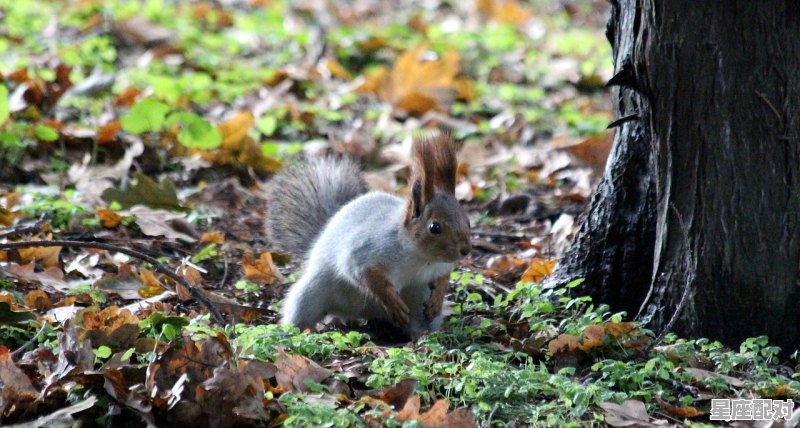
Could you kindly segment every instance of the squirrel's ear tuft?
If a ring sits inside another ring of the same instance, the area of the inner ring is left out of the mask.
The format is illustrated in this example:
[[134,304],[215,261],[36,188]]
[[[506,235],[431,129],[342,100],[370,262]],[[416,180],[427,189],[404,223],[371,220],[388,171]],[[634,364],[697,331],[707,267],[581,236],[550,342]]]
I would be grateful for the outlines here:
[[413,183],[411,193],[412,198],[411,201],[412,204],[411,209],[411,214],[414,218],[418,218],[421,216],[422,198],[422,189],[421,180],[418,179]]
[[424,204],[430,201],[436,190],[444,191],[450,194],[454,194],[458,162],[457,161],[455,144],[449,133],[444,131],[437,131],[430,135],[415,139],[413,149],[414,168],[412,176],[422,181],[422,200]]

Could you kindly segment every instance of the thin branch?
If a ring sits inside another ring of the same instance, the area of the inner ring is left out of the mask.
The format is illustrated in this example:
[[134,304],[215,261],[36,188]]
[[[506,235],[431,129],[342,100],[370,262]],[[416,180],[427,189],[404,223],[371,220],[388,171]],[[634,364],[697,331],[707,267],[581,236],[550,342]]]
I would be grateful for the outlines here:
[[45,216],[43,215],[37,220],[32,224],[24,224],[8,228],[0,232],[0,238],[4,238],[13,235],[19,235],[29,233],[35,233],[40,231],[43,224],[45,220]]
[[154,258],[144,253],[123,247],[105,243],[85,241],[55,240],[48,241],[37,241],[4,243],[0,243],[0,249],[14,249],[40,247],[50,247],[57,246],[77,248],[93,248],[100,249],[122,253],[149,263],[153,266],[154,270],[166,275],[178,283],[187,288],[191,295],[205,306],[220,326],[225,326],[226,322],[219,311],[207,297],[198,289],[182,277]]
[[12,361],[16,359],[29,347],[35,343],[38,339],[44,332],[48,325],[48,321],[44,321],[41,327],[33,337],[24,344],[10,354]]

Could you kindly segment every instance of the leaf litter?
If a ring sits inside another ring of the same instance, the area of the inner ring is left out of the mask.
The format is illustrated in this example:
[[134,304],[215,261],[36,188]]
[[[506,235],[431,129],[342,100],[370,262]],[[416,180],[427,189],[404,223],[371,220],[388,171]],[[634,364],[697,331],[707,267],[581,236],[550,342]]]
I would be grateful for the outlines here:
[[[234,426],[293,425],[339,419],[372,426],[410,422],[433,427],[488,425],[493,417],[511,423],[602,420],[612,426],[652,426],[705,417],[709,397],[753,389],[748,382],[714,365],[680,342],[651,350],[649,332],[608,314],[594,319],[590,303],[527,285],[547,278],[576,229],[613,143],[608,95],[599,89],[611,74],[610,49],[602,36],[606,6],[588,1],[586,8],[502,0],[478,0],[464,4],[404,2],[402,7],[375,0],[340,3],[264,1],[202,2],[87,2],[32,6],[30,2],[1,3],[10,24],[0,63],[0,223],[0,243],[67,238],[117,244],[160,259],[208,298],[237,327],[217,327],[187,288],[138,259],[109,250],[53,246],[0,250],[0,367],[2,423],[36,426],[93,421],[98,424]],[[263,216],[269,205],[260,190],[271,174],[304,155],[350,155],[363,164],[373,188],[403,192],[411,137],[422,128],[449,127],[461,144],[456,194],[470,214],[475,249],[453,276],[446,331],[412,344],[379,324],[328,324],[318,336],[277,328],[279,302],[300,264],[271,249],[263,236]],[[650,356],[654,378],[674,382],[651,397],[627,390],[614,396],[598,394],[591,403],[564,402],[570,380],[559,383],[564,369],[578,380],[615,375],[593,366],[611,358],[629,359]],[[499,373],[527,376],[536,365],[552,371],[536,392]],[[796,397],[796,384],[758,385],[761,396]],[[500,358],[502,370],[482,379],[487,354]],[[671,377],[663,373],[666,362],[685,365]],[[425,354],[424,369],[413,364]],[[481,350],[462,358],[466,348]]]

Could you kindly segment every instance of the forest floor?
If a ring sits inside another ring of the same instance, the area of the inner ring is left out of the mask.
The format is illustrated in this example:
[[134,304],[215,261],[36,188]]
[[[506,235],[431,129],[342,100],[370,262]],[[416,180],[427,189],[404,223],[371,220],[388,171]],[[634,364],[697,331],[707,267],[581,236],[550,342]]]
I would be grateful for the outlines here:
[[[766,420],[749,426],[798,426],[793,400],[800,396],[796,360],[779,360],[779,350],[764,337],[750,339],[733,351],[710,339],[686,340],[669,334],[659,343],[625,314],[569,292],[581,279],[556,289],[539,287],[569,243],[603,170],[612,141],[610,97],[603,84],[612,76],[612,52],[603,32],[610,6],[604,1],[509,0],[425,1],[356,0],[347,2],[260,0],[35,1],[0,0],[0,386],[0,425],[82,426],[428,426],[703,425],[713,423],[711,399],[760,399],[791,420],[783,425]],[[413,342],[399,336],[390,326],[371,323],[327,324],[318,334],[276,325],[283,296],[300,271],[302,262],[273,251],[264,237],[265,185],[273,173],[308,156],[347,155],[359,160],[373,189],[404,193],[411,139],[422,129],[448,127],[461,146],[457,196],[470,215],[474,249],[452,275],[443,329]],[[9,248],[26,241],[72,241],[44,247]]]

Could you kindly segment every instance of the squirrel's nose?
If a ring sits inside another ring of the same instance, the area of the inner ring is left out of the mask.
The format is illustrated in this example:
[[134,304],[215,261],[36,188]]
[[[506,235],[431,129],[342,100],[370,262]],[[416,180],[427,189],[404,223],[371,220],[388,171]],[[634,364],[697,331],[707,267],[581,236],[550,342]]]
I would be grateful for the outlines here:
[[471,249],[471,245],[468,243],[461,247],[459,251],[462,257],[466,256],[470,253]]

